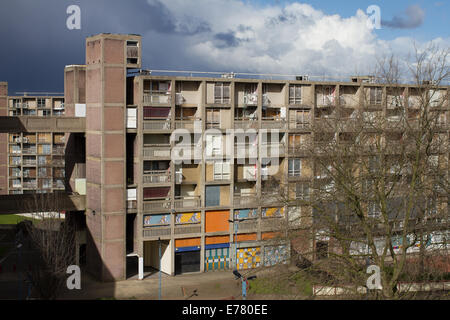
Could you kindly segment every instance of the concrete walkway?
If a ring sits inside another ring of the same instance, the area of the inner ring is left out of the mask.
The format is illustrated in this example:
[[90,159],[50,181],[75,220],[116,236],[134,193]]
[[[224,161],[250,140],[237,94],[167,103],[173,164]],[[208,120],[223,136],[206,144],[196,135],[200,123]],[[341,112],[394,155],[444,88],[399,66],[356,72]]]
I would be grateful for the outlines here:
[[[189,300],[209,300],[232,299],[240,299],[241,291],[240,282],[235,279],[231,271],[218,271],[214,272],[198,273],[178,275],[173,277],[162,273],[162,299],[179,300],[183,300],[190,296]],[[106,299],[110,298],[121,299],[142,299],[157,300],[159,288],[159,274],[155,273],[142,280],[127,280],[110,283],[103,283],[95,281],[88,275],[82,276],[81,290],[69,290],[65,289],[61,299]],[[194,290],[196,290],[197,295],[191,296]]]

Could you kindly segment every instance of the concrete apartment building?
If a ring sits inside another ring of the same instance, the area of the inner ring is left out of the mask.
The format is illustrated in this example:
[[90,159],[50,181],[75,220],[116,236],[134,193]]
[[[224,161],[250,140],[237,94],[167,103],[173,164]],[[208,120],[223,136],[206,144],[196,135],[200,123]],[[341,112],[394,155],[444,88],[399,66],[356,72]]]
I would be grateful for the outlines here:
[[[391,87],[356,78],[348,82],[314,82],[307,79],[287,80],[246,79],[225,75],[221,77],[158,76],[141,69],[142,45],[140,35],[99,34],[86,39],[86,65],[67,65],[64,71],[64,97],[8,97],[7,83],[0,83],[0,115],[18,116],[28,131],[0,134],[0,147],[7,152],[0,159],[0,192],[10,194],[25,193],[37,190],[44,192],[65,191],[85,197],[86,232],[85,239],[87,269],[102,280],[126,279],[128,259],[138,259],[139,274],[146,267],[153,267],[171,275],[187,272],[256,268],[284,262],[293,248],[291,242],[277,240],[277,233],[294,218],[311,216],[311,208],[291,206],[285,201],[308,197],[310,186],[318,174],[307,148],[314,141],[313,126],[339,110],[352,120],[352,114],[363,108],[368,118],[378,113],[394,118],[398,116],[392,106],[396,97],[402,96],[413,111],[419,94],[414,86],[405,84]],[[449,104],[447,98],[446,106],[440,109],[444,129],[441,134],[448,135]],[[46,126],[33,116],[53,118]],[[438,91],[438,97],[448,97],[448,86]],[[159,263],[158,250],[160,242],[162,249],[161,267]],[[68,122],[58,122],[55,116],[65,118]],[[184,156],[185,161],[177,161],[177,156]]]

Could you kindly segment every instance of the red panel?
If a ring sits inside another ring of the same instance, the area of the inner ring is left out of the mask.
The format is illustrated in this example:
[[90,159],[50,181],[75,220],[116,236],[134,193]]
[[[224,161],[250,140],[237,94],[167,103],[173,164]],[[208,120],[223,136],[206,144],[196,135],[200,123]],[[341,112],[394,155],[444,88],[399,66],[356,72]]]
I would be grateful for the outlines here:
[[170,191],[170,187],[160,187],[156,188],[144,188],[143,191],[143,197],[146,198],[161,198],[166,197],[168,196]]
[[171,109],[167,107],[144,107],[144,114],[143,112],[144,118],[167,118],[169,115]]

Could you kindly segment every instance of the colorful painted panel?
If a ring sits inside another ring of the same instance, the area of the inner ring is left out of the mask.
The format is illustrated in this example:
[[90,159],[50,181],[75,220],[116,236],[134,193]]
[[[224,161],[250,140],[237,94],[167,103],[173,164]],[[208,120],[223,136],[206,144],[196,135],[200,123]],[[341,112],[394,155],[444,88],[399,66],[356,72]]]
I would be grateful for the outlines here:
[[228,247],[217,248],[205,249],[205,271],[225,270],[230,268],[230,249],[227,243]]
[[255,208],[251,209],[239,209],[234,211],[234,218],[237,219],[246,219],[257,218],[258,214],[257,209]]
[[254,247],[250,248],[241,248],[237,250],[237,269],[240,270],[255,268],[260,267],[261,265],[261,248],[259,247]]
[[282,208],[262,208],[262,217],[284,217],[284,207],[280,207]]
[[284,264],[287,263],[288,253],[288,247],[285,245],[278,245],[276,246],[265,246],[264,251],[264,266],[271,266],[282,263]]
[[161,225],[169,225],[170,223],[170,214],[160,214],[156,215],[148,215],[144,216],[144,220],[143,222],[144,226]]
[[193,213],[184,213],[176,214],[176,218],[175,223],[177,224],[181,224],[200,223],[201,221],[201,216],[200,212],[195,212]]

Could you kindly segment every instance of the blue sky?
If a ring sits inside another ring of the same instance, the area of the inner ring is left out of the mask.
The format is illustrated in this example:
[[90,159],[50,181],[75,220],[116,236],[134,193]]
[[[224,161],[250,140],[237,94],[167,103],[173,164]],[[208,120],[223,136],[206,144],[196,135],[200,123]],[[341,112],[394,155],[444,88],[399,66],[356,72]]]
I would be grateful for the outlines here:
[[[412,51],[414,41],[421,49],[432,41],[443,47],[450,47],[449,20],[450,4],[448,0],[415,1],[399,0],[345,0],[341,1],[323,0],[295,1],[289,0],[131,0],[2,0],[0,6],[0,39],[4,45],[0,51],[0,81],[8,81],[10,94],[19,91],[63,91],[63,71],[66,64],[85,64],[85,37],[102,32],[142,34],[143,38],[143,67],[150,69],[163,69],[268,73],[278,73],[343,76],[370,73],[376,59],[381,55],[392,53],[404,60]],[[70,30],[66,29],[67,7],[74,4],[81,7],[81,30]],[[378,5],[381,10],[382,29],[377,30],[368,29],[366,10],[371,5]]]
[[427,40],[443,36],[448,37],[450,33],[450,21],[449,17],[450,11],[450,1],[446,0],[417,0],[413,1],[409,0],[345,0],[341,1],[331,0],[312,0],[306,1],[284,0],[250,0],[246,2],[252,2],[261,6],[278,5],[297,2],[307,3],[318,9],[328,14],[338,14],[343,17],[349,17],[355,15],[356,10],[360,9],[364,11],[371,5],[378,5],[381,10],[382,19],[392,19],[393,16],[402,14],[408,6],[417,5],[421,7],[425,12],[425,17],[423,25],[413,30],[401,30],[384,27],[380,30],[376,31],[379,36],[384,39],[391,39],[402,36],[413,36],[421,40]]

